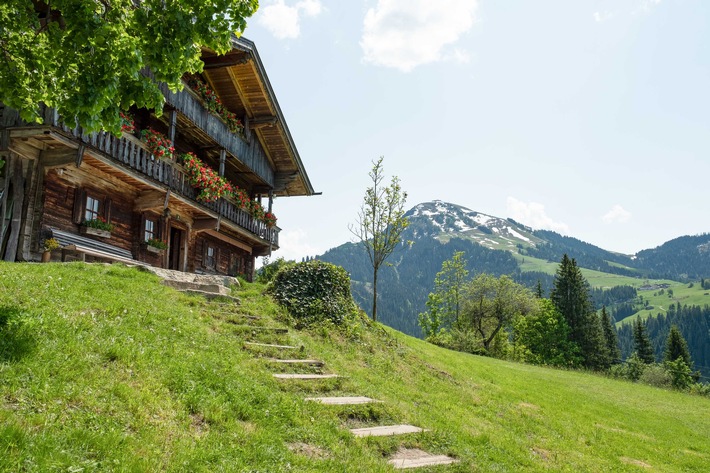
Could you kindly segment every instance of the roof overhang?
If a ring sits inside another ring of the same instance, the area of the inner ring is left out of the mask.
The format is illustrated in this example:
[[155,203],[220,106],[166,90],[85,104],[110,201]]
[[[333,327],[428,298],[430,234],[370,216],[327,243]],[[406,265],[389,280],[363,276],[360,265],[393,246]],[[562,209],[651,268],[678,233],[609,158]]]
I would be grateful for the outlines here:
[[210,50],[203,50],[204,71],[203,75],[220,97],[224,105],[239,116],[244,117],[249,139],[258,139],[266,154],[275,174],[274,189],[265,189],[265,193],[271,190],[278,196],[309,196],[315,193],[292,137],[255,45],[252,41],[236,36],[232,40],[233,49],[224,55],[220,56]]

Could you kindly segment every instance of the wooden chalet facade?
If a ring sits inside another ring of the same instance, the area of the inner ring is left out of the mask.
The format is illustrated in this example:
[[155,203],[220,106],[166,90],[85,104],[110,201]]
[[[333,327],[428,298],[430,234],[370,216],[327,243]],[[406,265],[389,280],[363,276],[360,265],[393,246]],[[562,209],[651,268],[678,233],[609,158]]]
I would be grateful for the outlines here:
[[[182,271],[252,277],[255,257],[269,254],[279,247],[279,228],[256,217],[246,204],[225,196],[211,202],[202,200],[177,156],[190,152],[230,183],[247,193],[249,200],[263,202],[264,210],[272,211],[273,197],[314,195],[313,189],[299,156],[254,44],[243,38],[233,38],[233,49],[222,57],[207,51],[203,52],[204,71],[199,79],[218,95],[224,107],[242,121],[242,132],[232,132],[224,119],[209,110],[203,97],[187,85],[178,93],[162,87],[166,102],[162,117],[146,109],[131,109],[136,131],[153,129],[173,141],[176,158],[159,160],[140,139],[125,132],[120,138],[106,132],[86,133],[71,123],[63,122],[54,109],[43,109],[43,125],[23,123],[16,110],[0,106],[0,157],[6,161],[0,175],[0,258],[9,261],[39,261],[48,238],[55,238],[65,250],[52,252],[52,260],[79,258],[91,260],[137,261],[144,264]],[[110,233],[86,227],[85,222],[103,218],[110,227]],[[162,240],[168,247],[160,250],[146,244],[149,239]]]

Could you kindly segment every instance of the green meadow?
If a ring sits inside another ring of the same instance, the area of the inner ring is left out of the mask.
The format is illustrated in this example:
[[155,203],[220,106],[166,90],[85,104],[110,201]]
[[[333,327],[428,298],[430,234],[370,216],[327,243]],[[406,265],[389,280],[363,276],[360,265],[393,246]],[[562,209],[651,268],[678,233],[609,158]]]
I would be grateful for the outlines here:
[[[448,351],[360,318],[339,327],[328,325],[298,330],[257,284],[244,284],[231,292],[242,301],[237,305],[180,294],[162,285],[154,275],[118,265],[0,263],[0,472],[164,471],[169,472],[394,472],[386,458],[404,446],[456,457],[460,463],[417,471],[456,472],[567,471],[571,472],[706,471],[710,462],[710,399],[611,379],[588,373],[556,370]],[[272,373],[287,370],[274,365],[275,349],[244,345],[247,341],[297,346],[288,356],[324,360],[326,373],[338,373],[342,378],[310,381],[273,379]],[[348,430],[352,427],[411,423],[429,431],[396,437],[356,439]],[[356,406],[326,406],[303,400],[313,395],[365,395],[383,402]],[[268,330],[288,327],[288,334]]]

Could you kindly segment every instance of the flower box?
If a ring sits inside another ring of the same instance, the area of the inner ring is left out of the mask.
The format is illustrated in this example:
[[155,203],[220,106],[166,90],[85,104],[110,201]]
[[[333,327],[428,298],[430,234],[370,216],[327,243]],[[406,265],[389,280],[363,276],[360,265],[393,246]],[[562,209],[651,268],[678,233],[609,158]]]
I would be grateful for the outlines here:
[[81,234],[92,235],[97,236],[103,238],[111,238],[111,232],[109,231],[91,227],[81,226],[80,231]]
[[148,245],[146,245],[146,249],[149,253],[153,253],[158,255],[162,253],[165,250],[154,246]]

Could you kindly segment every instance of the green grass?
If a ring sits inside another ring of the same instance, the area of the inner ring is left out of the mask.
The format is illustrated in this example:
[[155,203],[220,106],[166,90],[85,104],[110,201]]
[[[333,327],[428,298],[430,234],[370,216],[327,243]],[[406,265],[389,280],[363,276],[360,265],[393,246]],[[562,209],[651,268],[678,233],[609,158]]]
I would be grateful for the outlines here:
[[671,304],[692,305],[702,306],[710,304],[710,290],[703,290],[698,282],[694,282],[692,288],[689,288],[687,283],[669,282],[671,284],[670,288],[673,292],[671,297],[669,297],[668,289],[664,289],[662,295],[660,290],[643,291],[639,291],[639,295],[648,301],[648,305],[652,307],[651,309],[642,309],[634,314],[618,322],[622,323],[630,323],[638,316],[644,319],[652,315],[654,316],[665,313]]
[[[0,263],[0,471],[137,471],[392,472],[385,459],[403,445],[456,456],[462,463],[423,471],[481,472],[498,471],[630,471],[700,471],[707,471],[710,458],[710,400],[583,373],[554,370],[451,352],[376,325],[355,322],[342,329],[322,327],[280,335],[253,333],[239,329],[245,320],[234,312],[263,317],[249,322],[260,326],[284,326],[287,317],[253,284],[234,291],[243,300],[237,311],[162,287],[153,275],[120,266]],[[328,370],[346,377],[313,383],[282,381],[271,378],[272,365],[242,347],[248,338],[299,346],[290,356],[324,359]],[[431,430],[427,433],[389,438],[354,439],[346,428],[392,423],[411,423]],[[347,407],[325,406],[303,402],[303,397],[316,393],[363,395],[382,400],[383,404]]]

